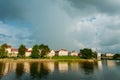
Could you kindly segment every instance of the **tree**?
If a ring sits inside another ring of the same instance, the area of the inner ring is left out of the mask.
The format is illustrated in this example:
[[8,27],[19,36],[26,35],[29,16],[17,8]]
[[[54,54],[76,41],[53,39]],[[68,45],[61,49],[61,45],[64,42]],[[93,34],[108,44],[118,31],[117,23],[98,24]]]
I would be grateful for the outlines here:
[[0,48],[0,58],[6,58],[7,57],[7,53],[6,49],[8,45],[5,43],[1,45]]
[[3,48],[7,48],[8,47],[7,43],[5,43],[0,46]]
[[92,52],[92,50],[87,48],[83,48],[85,49],[81,49],[80,52],[81,53],[83,58],[87,59],[96,58],[97,55],[96,52]]
[[41,58],[45,57],[50,51],[49,47],[48,46],[48,45],[41,44],[40,46],[39,44],[40,54]]
[[26,49],[25,45],[21,44],[18,50],[18,56],[20,57],[24,57],[25,55]]
[[39,46],[37,44],[33,46],[32,51],[31,57],[34,58],[39,58],[39,52],[40,54],[39,50]]
[[120,59],[120,54],[115,54],[113,57],[113,59]]

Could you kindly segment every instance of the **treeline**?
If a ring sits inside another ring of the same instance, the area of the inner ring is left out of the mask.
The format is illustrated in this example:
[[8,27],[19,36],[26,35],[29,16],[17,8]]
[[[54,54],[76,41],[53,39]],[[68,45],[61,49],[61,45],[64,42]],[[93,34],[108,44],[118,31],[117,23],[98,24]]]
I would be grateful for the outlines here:
[[[45,58],[50,51],[50,47],[49,49],[48,45],[40,44],[41,45],[35,44],[32,48],[31,56],[29,57],[36,58]],[[19,48],[18,49],[18,57],[25,57],[25,53],[27,48],[26,49],[25,45],[21,44]]]
[[82,58],[87,59],[91,59],[95,58],[96,60],[97,56],[97,52],[93,51],[92,50],[88,48],[83,48],[85,49],[81,49],[80,52]]
[[[29,57],[36,58],[42,58],[46,57],[49,52],[50,52],[50,47],[49,49],[48,45],[40,44],[41,45],[35,44],[32,48],[31,56]],[[0,48],[0,58],[4,58],[8,57],[8,53],[6,49],[7,49],[8,45],[5,43],[1,45]],[[18,49],[18,56],[16,57],[24,58],[25,56],[26,51],[27,49],[25,45],[21,44]]]
[[113,58],[114,59],[120,59],[120,54],[118,53],[114,55]]
[[[35,44],[32,48],[31,56],[29,57],[34,58],[43,58],[47,57],[47,55],[50,51],[50,49],[48,45],[40,44],[41,45]],[[92,50],[88,48],[85,48],[80,50],[80,54],[81,56],[79,57],[86,59],[90,59],[97,58],[97,52],[93,52]],[[23,44],[21,44],[18,49],[18,53],[17,57],[19,58],[23,58],[26,57],[25,54],[27,49],[25,45]],[[0,48],[0,58],[4,58],[8,57],[8,53],[6,49],[6,48],[9,46],[5,43],[1,45]]]
[[5,58],[9,55],[6,53],[8,53],[6,49],[8,45],[5,43],[6,44],[2,44],[0,47],[0,58]]

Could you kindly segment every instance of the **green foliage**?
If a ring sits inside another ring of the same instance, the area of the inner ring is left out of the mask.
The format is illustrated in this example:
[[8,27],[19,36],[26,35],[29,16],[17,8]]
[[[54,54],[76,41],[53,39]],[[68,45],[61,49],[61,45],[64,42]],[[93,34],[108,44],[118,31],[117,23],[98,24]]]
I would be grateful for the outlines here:
[[95,58],[96,58],[97,55],[96,52],[92,52],[92,50],[87,48],[83,48],[85,49],[81,49],[80,52],[82,54],[82,58],[88,59]]
[[37,44],[33,46],[32,51],[31,57],[34,58],[39,58],[39,52],[40,54],[39,50],[39,46]]
[[18,50],[18,56],[21,57],[25,57],[26,48],[25,45],[21,44]]
[[120,54],[115,54],[113,57],[113,59],[120,59]]
[[41,44],[39,47],[40,50],[40,54],[41,58],[45,57],[50,51],[49,47],[48,46],[48,45]]
[[7,46],[7,43],[5,43],[0,46],[3,48],[7,48],[8,44]]
[[7,44],[5,43],[1,45],[0,48],[0,58],[6,58],[7,56],[7,50],[6,52]]

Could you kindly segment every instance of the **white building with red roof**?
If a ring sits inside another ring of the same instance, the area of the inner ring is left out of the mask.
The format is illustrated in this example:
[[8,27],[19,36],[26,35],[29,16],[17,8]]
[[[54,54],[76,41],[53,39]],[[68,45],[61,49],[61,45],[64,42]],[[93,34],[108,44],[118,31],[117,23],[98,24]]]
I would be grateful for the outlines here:
[[28,48],[25,53],[26,58],[27,57],[31,56],[32,48]]
[[70,56],[78,56],[78,52],[74,51],[73,50],[70,54]]
[[13,47],[10,45],[8,45],[6,49],[6,50],[8,53],[12,53],[12,51]]
[[8,51],[8,56],[11,57],[17,57],[18,53],[18,49],[13,48],[11,45],[8,45],[6,49],[7,53]]
[[51,57],[55,56],[55,51],[53,50],[51,50],[49,54],[47,56]]
[[68,56],[68,50],[64,49],[60,49],[62,50],[59,50],[58,55],[59,56]]

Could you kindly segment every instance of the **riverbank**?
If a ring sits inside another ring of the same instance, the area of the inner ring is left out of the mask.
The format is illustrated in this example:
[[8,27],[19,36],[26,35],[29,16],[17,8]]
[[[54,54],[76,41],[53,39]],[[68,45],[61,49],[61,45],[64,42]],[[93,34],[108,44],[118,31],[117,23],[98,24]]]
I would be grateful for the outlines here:
[[12,59],[6,58],[4,59],[0,59],[0,62],[50,62],[63,61],[67,61],[76,62],[74,61],[79,62],[94,62],[98,60],[92,59],[18,59],[10,58]]

